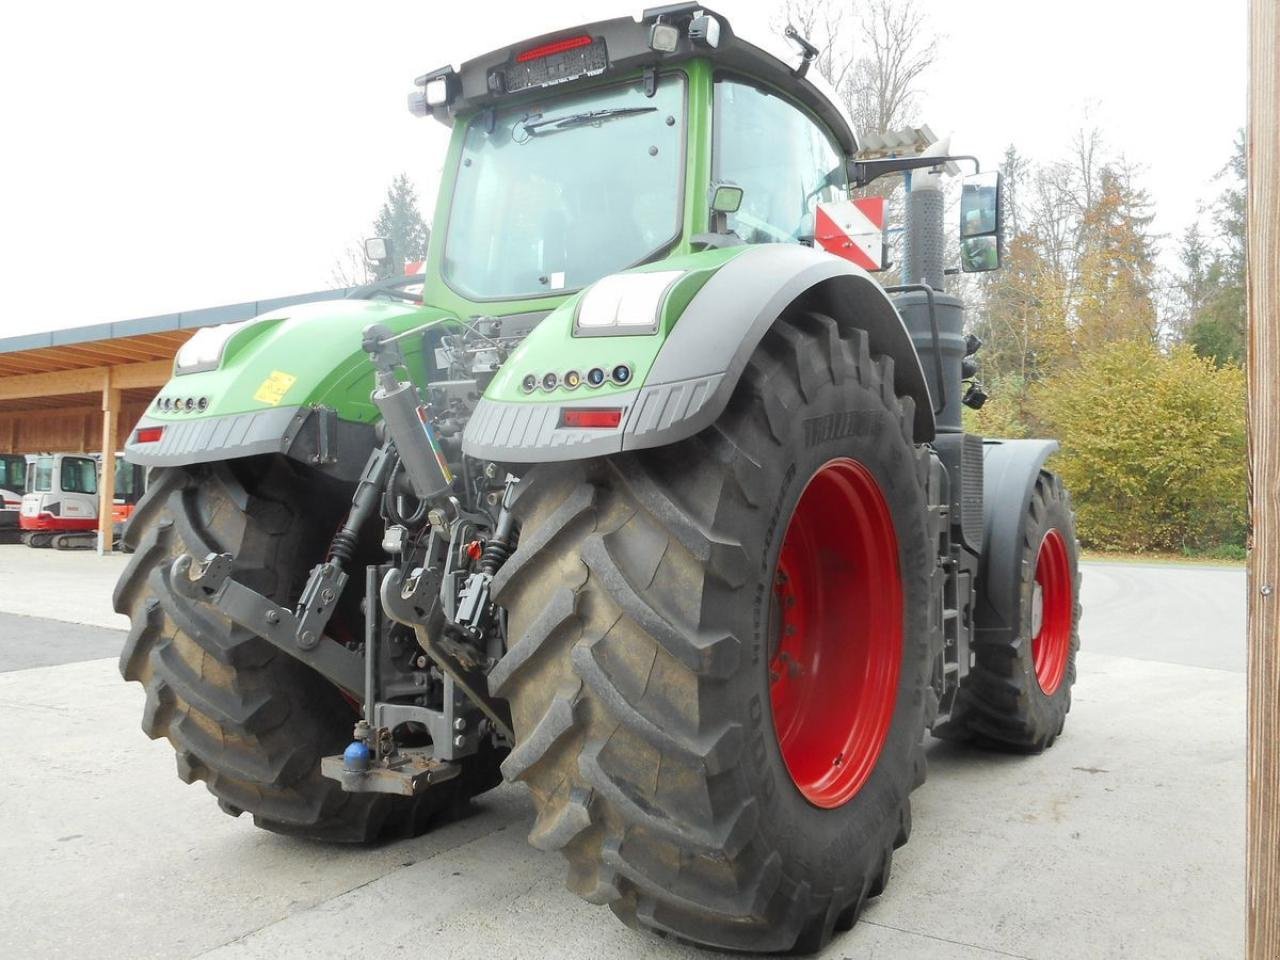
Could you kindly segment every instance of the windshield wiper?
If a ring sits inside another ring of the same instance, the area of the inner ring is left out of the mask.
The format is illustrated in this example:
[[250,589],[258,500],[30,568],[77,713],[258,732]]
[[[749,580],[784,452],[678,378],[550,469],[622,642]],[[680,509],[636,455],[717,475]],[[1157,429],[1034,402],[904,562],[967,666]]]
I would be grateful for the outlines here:
[[[620,117],[632,116],[657,111],[657,107],[629,107],[609,108],[556,117],[545,118],[535,115],[516,124],[513,128],[513,138],[518,142],[523,142],[540,131],[544,132],[553,132],[587,125],[598,126],[604,121]],[[526,136],[519,140],[516,134],[522,130]]]

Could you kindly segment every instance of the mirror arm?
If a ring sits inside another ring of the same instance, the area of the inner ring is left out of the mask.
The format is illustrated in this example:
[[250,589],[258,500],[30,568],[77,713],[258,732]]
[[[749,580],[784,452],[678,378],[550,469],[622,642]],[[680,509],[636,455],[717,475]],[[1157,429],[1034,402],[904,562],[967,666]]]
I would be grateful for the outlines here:
[[948,162],[966,161],[973,163],[975,174],[981,171],[979,160],[973,155],[948,155],[932,157],[915,156],[866,160],[850,160],[849,165],[850,188],[860,188],[887,174],[915,169],[943,167]]

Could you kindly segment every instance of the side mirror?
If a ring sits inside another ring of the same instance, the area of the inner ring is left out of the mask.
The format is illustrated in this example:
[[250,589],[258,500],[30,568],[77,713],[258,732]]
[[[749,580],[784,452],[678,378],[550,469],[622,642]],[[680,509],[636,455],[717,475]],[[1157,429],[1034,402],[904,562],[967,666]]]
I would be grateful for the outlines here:
[[381,280],[395,275],[397,268],[394,262],[394,244],[389,238],[375,237],[364,240],[364,249],[366,258],[377,278]]
[[740,209],[744,195],[744,188],[731,184],[723,183],[717,185],[714,190],[711,202],[711,207],[714,212],[725,214],[735,213]]
[[982,272],[997,269],[1000,265],[1002,240],[1001,191],[1001,175],[994,170],[966,176],[962,182],[960,210],[960,258],[962,272]]

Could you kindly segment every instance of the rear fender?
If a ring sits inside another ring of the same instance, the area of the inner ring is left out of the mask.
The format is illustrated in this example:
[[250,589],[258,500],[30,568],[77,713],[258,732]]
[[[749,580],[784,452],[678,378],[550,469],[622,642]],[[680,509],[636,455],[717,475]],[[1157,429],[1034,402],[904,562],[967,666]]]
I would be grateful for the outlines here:
[[[382,323],[396,333],[448,314],[403,303],[350,299],[299,304],[267,313],[246,325],[231,338],[215,368],[173,376],[130,434],[124,448],[129,462],[151,467],[211,462],[277,452],[309,464],[343,480],[357,480],[373,445],[378,412],[372,403],[373,367],[361,348],[361,333],[368,324]],[[407,338],[403,344],[409,369],[418,382],[425,382],[420,338]],[[165,399],[181,401],[182,409],[165,409]],[[196,409],[186,410],[187,398],[194,400]]]
[[[765,334],[790,307],[798,306],[829,314],[843,331],[859,329],[868,335],[870,353],[888,356],[894,360],[895,392],[913,399],[915,406],[914,433],[916,442],[926,442],[934,438],[935,427],[929,391],[916,350],[903,320],[879,284],[866,271],[844,260],[802,245],[772,244],[752,247],[719,270],[692,301],[664,345],[646,381],[627,425],[627,449],[661,446],[690,435],[713,423],[725,409],[742,373]],[[698,411],[672,421],[668,412],[673,398],[699,384],[715,384]]]
[[1047,458],[1060,447],[1057,441],[1041,439],[1020,440],[984,440],[983,476],[984,549],[979,567],[978,586],[979,603],[976,614],[977,628],[980,634],[1009,637],[1017,624],[1022,577],[1023,545],[1027,512],[1037,478]]
[[[702,283],[661,343],[652,345],[657,355],[636,365],[636,386],[626,391],[578,392],[553,401],[539,395],[518,398],[506,383],[530,371],[540,376],[543,368],[526,361],[536,344],[512,356],[508,378],[500,376],[477,407],[464,435],[464,450],[471,456],[505,462],[531,463],[580,459],[672,444],[713,424],[727,406],[742,373],[766,332],[792,306],[817,310],[833,317],[842,330],[865,330],[871,352],[894,360],[895,391],[914,400],[914,440],[925,443],[934,437],[935,427],[928,386],[908,330],[889,298],[870,274],[844,260],[799,244],[766,244],[739,248]],[[623,417],[616,429],[562,427],[562,411],[605,404],[624,407]],[[573,303],[556,312],[535,335],[550,341],[558,332],[568,337]],[[638,353],[640,337],[616,337],[593,340],[602,357],[628,350]],[[538,341],[544,355],[555,355],[554,345]]]

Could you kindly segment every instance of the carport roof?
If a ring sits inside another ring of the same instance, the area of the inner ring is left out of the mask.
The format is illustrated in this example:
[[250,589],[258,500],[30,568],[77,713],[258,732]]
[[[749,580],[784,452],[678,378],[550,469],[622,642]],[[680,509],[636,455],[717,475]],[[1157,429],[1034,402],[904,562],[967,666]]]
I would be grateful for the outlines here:
[[335,289],[220,306],[47,332],[0,338],[0,377],[119,365],[169,359],[196,328],[247,319],[280,307],[345,296],[347,289]]

